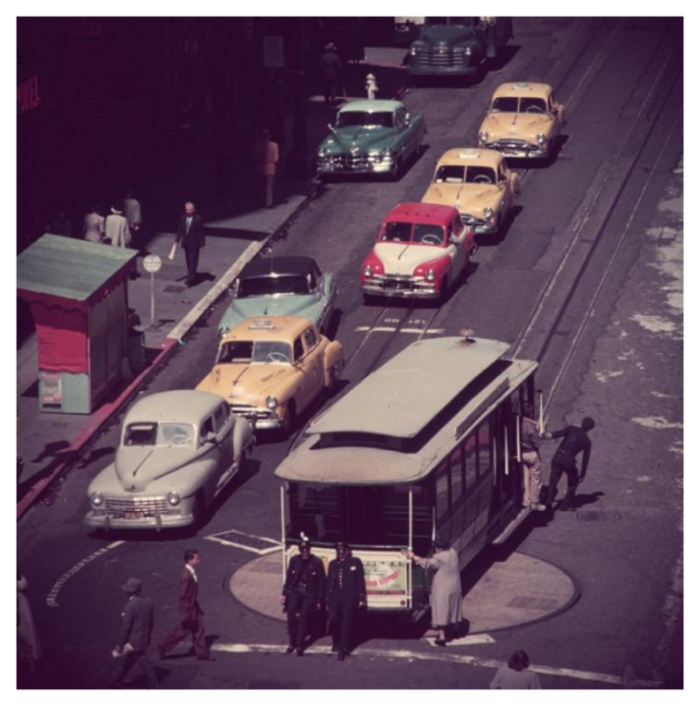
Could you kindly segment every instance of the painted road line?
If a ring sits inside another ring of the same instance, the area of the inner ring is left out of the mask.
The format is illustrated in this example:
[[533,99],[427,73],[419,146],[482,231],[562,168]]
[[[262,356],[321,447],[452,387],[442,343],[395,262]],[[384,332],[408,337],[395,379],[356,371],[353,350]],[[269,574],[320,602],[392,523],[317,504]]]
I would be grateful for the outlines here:
[[[220,532],[203,538],[210,541],[216,542],[225,546],[230,546],[254,553],[261,556],[280,551],[282,545],[280,541],[275,539],[246,533],[236,530],[228,530],[224,532]],[[244,540],[237,542],[230,537],[224,538],[228,535],[239,535],[244,538],[248,538],[261,543],[267,543],[273,546],[263,548],[258,548],[242,543]]]
[[[487,634],[477,634],[479,635],[467,636],[462,638],[451,640],[449,643],[450,647],[459,646],[479,644],[492,644],[496,642],[494,638]],[[438,647],[435,643],[435,637],[424,637],[423,639],[433,647]]]
[[[412,650],[384,650],[365,647],[361,647],[353,651],[353,656],[378,659],[403,660],[410,662],[439,662],[491,669],[496,669],[507,666],[508,663],[499,660],[447,653],[443,650],[439,651],[420,652]],[[565,678],[623,687],[627,684],[624,679],[613,674],[608,674],[534,664],[529,666],[532,671],[549,676]],[[285,654],[288,645],[213,644],[212,650],[234,654]],[[304,655],[318,655],[327,656],[332,654],[330,647],[310,647],[304,651]],[[634,685],[654,690],[661,686],[661,682],[638,680]]]
[[359,326],[354,329],[357,332],[367,332],[371,333],[376,332],[384,332],[393,333],[397,331],[400,333],[407,333],[423,335],[428,334],[441,334],[445,332],[445,329],[439,328],[430,329],[408,328],[404,328],[398,329],[395,327],[380,326],[382,327]]

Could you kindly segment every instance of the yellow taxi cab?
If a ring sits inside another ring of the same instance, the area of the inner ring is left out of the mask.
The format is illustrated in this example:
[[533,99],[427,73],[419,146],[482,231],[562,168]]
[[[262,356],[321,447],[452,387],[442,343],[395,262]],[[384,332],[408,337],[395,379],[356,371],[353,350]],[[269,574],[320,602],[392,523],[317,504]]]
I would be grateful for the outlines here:
[[555,154],[565,116],[565,107],[555,101],[552,86],[542,83],[515,82],[502,84],[494,93],[489,111],[479,130],[478,137],[480,147],[498,150],[507,157],[548,160]]
[[234,327],[221,339],[214,368],[197,386],[197,390],[216,393],[227,400],[234,414],[245,417],[258,429],[276,429],[286,435],[293,429],[296,417],[305,410],[325,391],[331,391],[344,364],[342,346],[320,334],[317,328],[309,319],[292,316],[271,316],[263,318],[249,318]]
[[457,148],[446,151],[437,162],[432,183],[422,198],[422,202],[450,206],[454,206],[459,211],[461,220],[465,225],[472,227],[477,234],[496,234],[507,221],[508,215],[520,193],[519,176],[508,168],[505,157],[498,151],[487,149]]

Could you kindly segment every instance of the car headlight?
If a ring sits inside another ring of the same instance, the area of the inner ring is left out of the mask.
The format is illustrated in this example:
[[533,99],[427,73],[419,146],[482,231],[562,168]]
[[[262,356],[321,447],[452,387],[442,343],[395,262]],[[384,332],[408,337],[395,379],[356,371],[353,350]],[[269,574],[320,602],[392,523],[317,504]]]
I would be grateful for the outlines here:
[[547,137],[543,134],[538,134],[536,137],[537,143],[541,145],[545,142],[546,138]]
[[382,158],[386,160],[392,160],[395,158],[395,154],[393,150],[391,148],[387,147],[382,150]]
[[273,410],[276,409],[279,403],[277,398],[273,395],[267,397],[266,401],[266,405],[269,410]]
[[479,138],[480,142],[484,143],[488,143],[489,133],[484,131],[479,133]]
[[104,503],[104,496],[99,492],[94,492],[90,498],[92,504],[96,506],[102,506]]
[[371,266],[366,266],[363,271],[364,276],[367,277],[371,277],[373,273]]
[[429,269],[426,274],[426,280],[431,282],[435,280],[435,273],[433,269]]
[[484,214],[485,218],[490,218],[492,217],[494,213],[493,209],[486,207],[488,208],[484,208]]
[[471,47],[468,47],[464,48],[464,54],[467,56],[471,56],[472,52],[472,51]]
[[230,327],[226,326],[222,326],[219,330],[219,333],[220,337],[224,337],[230,330]]
[[410,49],[410,55],[413,56],[417,55],[418,51],[418,48],[414,46],[413,45]]
[[181,500],[181,498],[179,494],[174,492],[170,492],[167,496],[167,501],[170,505],[175,506],[179,504]]

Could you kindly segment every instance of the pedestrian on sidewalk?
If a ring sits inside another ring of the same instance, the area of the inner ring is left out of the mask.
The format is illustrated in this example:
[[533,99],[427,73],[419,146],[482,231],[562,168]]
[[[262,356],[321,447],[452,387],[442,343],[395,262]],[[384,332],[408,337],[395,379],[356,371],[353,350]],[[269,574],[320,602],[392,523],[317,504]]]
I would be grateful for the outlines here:
[[137,237],[141,228],[142,222],[142,214],[140,202],[136,199],[135,194],[133,189],[129,188],[126,191],[123,208],[124,214],[126,218],[130,232],[132,243],[136,242]]
[[112,206],[110,214],[106,217],[105,224],[105,240],[109,242],[112,246],[124,248],[130,247],[131,236],[127,220],[124,216],[122,210],[116,204]]
[[[570,425],[560,430],[545,434],[545,439],[563,438],[552,460],[548,491],[547,507],[552,511],[558,483],[562,475],[566,473],[568,482],[566,496],[558,506],[558,510],[567,511],[575,509],[573,501],[577,486],[585,479],[589,463],[592,444],[587,434],[595,427],[594,419],[587,417],[582,420],[581,426]],[[580,475],[576,464],[576,456],[583,451],[583,457]]]
[[205,248],[205,241],[202,217],[195,212],[195,204],[188,201],[185,205],[185,210],[180,219],[174,244],[173,251],[179,245],[185,250],[187,269],[187,276],[186,285],[190,287],[196,285],[200,249]]
[[105,235],[105,218],[101,213],[100,205],[94,204],[90,212],[85,215],[83,226],[83,236],[85,240],[95,243],[103,243]]
[[120,660],[119,670],[116,678],[112,684],[112,688],[123,688],[124,680],[134,665],[138,665],[145,676],[149,688],[157,688],[158,680],[147,653],[151,643],[154,624],[154,607],[151,599],[141,595],[142,583],[138,578],[129,578],[122,589],[129,597],[122,613],[120,635],[119,640],[112,653],[113,657]]
[[330,562],[326,590],[326,600],[332,638],[332,651],[337,652],[339,661],[343,661],[350,651],[352,644],[352,637],[353,629],[358,610],[364,607],[367,601],[364,568],[361,560],[352,556],[348,543],[340,541],[336,546],[336,558]]
[[158,647],[160,659],[164,659],[168,651],[190,634],[192,636],[195,655],[198,660],[209,661],[214,661],[215,657],[211,654],[206,642],[203,618],[204,613],[198,602],[198,579],[195,568],[199,563],[200,559],[198,551],[193,549],[187,549],[184,554],[185,565],[179,581],[179,625],[163,638]]
[[311,553],[311,544],[307,539],[300,543],[299,553],[292,557],[288,569],[282,595],[280,599],[287,616],[289,643],[285,654],[290,654],[295,651],[299,657],[303,656],[305,647],[305,641],[309,631],[309,623],[313,610],[321,610],[325,592],[325,570],[322,561]]
[[28,587],[28,581],[18,568],[17,583],[17,650],[18,670],[27,675],[32,674],[36,668],[36,664],[41,658],[42,653],[30,604],[26,594]]
[[435,551],[431,558],[422,558],[410,551],[404,552],[406,556],[414,561],[423,568],[437,570],[432,583],[430,601],[433,626],[437,628],[439,634],[435,642],[437,646],[444,647],[448,641],[456,636],[459,625],[462,620],[462,591],[458,555],[445,539],[438,537],[434,541]]
[[58,211],[51,220],[50,225],[50,233],[58,235],[62,235],[66,237],[71,237],[72,233],[72,224],[63,211]]
[[272,208],[274,200],[273,192],[274,180],[277,164],[279,160],[279,146],[271,138],[271,134],[269,129],[265,128],[260,131],[258,139],[255,146],[255,161],[258,174],[261,178],[262,186],[264,190],[264,205],[268,208]]
[[542,689],[541,684],[536,673],[528,669],[530,662],[529,658],[525,651],[521,650],[517,650],[512,655],[507,666],[499,667],[494,678],[490,684],[490,689]]
[[333,42],[326,44],[324,53],[320,56],[320,72],[325,105],[332,107],[335,105],[336,98],[338,91],[342,68],[341,62],[337,52],[337,48]]
[[546,511],[546,506],[540,503],[540,497],[542,486],[542,461],[540,451],[540,447],[542,440],[538,424],[535,420],[535,411],[533,405],[525,404],[523,410],[523,415],[521,421],[521,455],[523,471],[523,508],[530,508],[536,511]]

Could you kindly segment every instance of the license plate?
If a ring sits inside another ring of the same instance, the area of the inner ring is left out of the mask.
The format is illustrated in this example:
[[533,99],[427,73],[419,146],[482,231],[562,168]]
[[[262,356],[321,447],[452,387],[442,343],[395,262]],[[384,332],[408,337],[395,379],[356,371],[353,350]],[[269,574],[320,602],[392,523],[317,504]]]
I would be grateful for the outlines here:
[[505,150],[504,153],[505,156],[517,156],[518,154],[518,152],[514,150]]
[[145,517],[145,515],[143,511],[128,511],[124,512],[124,518],[127,519],[141,519]]

